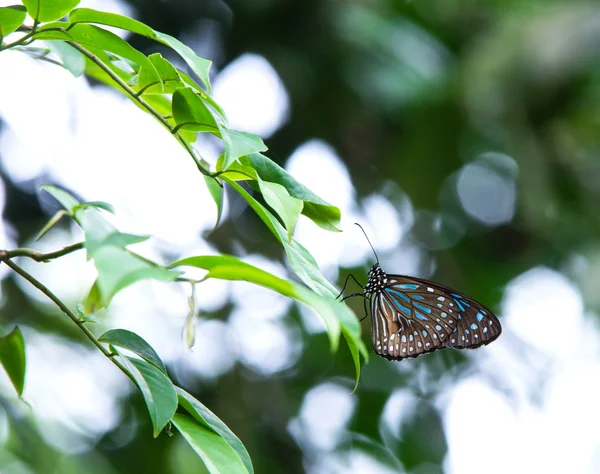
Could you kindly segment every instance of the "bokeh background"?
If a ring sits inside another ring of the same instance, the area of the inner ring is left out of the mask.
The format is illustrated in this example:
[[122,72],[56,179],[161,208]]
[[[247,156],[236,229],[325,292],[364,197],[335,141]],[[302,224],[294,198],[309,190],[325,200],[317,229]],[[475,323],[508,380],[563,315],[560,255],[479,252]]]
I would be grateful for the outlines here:
[[[589,1],[418,0],[296,1],[256,0],[137,1],[97,0],[80,5],[130,15],[185,42],[213,62],[215,97],[227,110],[234,128],[262,135],[270,149],[267,154],[307,186],[343,211],[343,233],[327,233],[302,217],[295,235],[314,255],[327,277],[339,284],[350,271],[362,281],[375,258],[354,221],[364,225],[386,271],[435,279],[483,302],[499,314],[505,331],[498,341],[476,351],[447,350],[394,364],[373,354],[353,395],[353,366],[347,347],[331,355],[321,319],[309,310],[271,292],[244,283],[209,281],[198,287],[197,342],[189,352],[180,339],[187,310],[188,286],[144,282],[117,295],[110,309],[97,315],[96,333],[115,327],[135,330],[157,349],[175,381],[199,398],[231,427],[249,449],[257,473],[596,473],[600,471],[600,335],[598,331],[600,257],[600,4]],[[136,250],[165,264],[179,257],[227,252],[283,277],[291,277],[280,246],[243,200],[229,192],[223,223],[210,234],[217,213],[193,164],[165,130],[114,91],[13,51],[0,53],[0,248],[28,246],[46,251],[80,240],[79,229],[65,222],[37,243],[32,240],[58,205],[38,190],[41,184],[61,185],[83,199],[108,201],[118,210],[114,221],[122,231],[154,236]],[[24,402],[17,399],[4,373],[0,373],[0,473],[203,473],[203,467],[180,436],[153,438],[145,406],[134,386],[80,336],[78,330],[37,292],[2,267],[0,330],[7,333],[17,323],[26,336],[28,364]],[[21,263],[72,306],[83,298],[94,279],[94,270],[80,252],[47,264]],[[218,143],[202,135],[195,148],[212,163],[219,153]],[[171,51],[134,36],[132,44],[147,54],[158,51],[176,63]],[[362,316],[362,301],[348,303]],[[369,327],[366,319],[362,328],[369,346]]]

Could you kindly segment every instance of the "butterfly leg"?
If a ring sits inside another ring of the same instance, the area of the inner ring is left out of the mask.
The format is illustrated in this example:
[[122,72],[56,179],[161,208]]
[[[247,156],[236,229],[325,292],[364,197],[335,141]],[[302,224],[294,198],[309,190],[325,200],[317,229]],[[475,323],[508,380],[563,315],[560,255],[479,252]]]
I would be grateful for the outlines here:
[[[345,282],[341,291],[337,296],[336,299],[338,299],[344,292],[347,285],[349,279],[352,278],[361,288],[365,285],[360,284],[357,280],[355,276],[353,274],[349,274],[346,278]],[[353,295],[356,296],[357,296],[357,294]]]
[[363,299],[365,314],[365,316],[358,321],[361,322],[368,317],[367,305],[366,300],[367,302],[367,298],[365,298]]

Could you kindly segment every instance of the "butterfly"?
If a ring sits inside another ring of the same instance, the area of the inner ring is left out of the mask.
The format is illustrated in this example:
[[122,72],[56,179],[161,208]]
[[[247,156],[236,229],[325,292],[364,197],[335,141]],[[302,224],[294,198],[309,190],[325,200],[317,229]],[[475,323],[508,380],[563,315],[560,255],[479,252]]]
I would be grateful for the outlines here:
[[[412,277],[385,273],[380,266],[376,253],[377,261],[368,273],[368,281],[361,293],[354,293],[343,298],[361,296],[370,303],[372,345],[377,354],[389,360],[401,360],[405,358],[413,358],[426,353],[445,348],[472,349],[488,344],[498,338],[502,331],[501,325],[498,319],[487,307],[467,296],[450,288],[428,280]],[[353,275],[349,275],[345,283],[351,277],[360,285]]]

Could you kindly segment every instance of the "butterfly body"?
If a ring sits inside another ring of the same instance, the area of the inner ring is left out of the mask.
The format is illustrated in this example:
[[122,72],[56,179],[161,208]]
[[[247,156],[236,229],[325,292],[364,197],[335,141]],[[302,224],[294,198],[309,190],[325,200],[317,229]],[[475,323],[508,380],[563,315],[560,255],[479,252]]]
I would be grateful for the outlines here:
[[391,360],[400,360],[406,358],[413,358],[425,353],[448,347],[461,348],[476,348],[490,343],[500,335],[501,327],[497,318],[489,309],[476,301],[452,289],[428,280],[385,273],[377,262],[368,273],[368,280],[362,295],[370,301],[372,345],[377,354]]

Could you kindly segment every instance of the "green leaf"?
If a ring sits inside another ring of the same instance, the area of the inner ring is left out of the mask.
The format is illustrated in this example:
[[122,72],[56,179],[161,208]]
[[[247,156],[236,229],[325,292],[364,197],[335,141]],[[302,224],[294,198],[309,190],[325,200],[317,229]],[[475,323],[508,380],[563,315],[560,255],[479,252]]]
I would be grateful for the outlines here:
[[175,38],[169,35],[155,31],[155,39],[160,42],[168,46],[177,52],[185,61],[192,71],[198,76],[205,86],[208,92],[211,92],[211,87],[209,73],[211,61],[200,57],[195,54],[193,50]]
[[107,306],[115,294],[131,284],[143,279],[155,279],[161,281],[172,281],[179,277],[180,272],[174,272],[144,258],[128,250],[126,246],[146,240],[146,236],[137,236],[121,233],[101,215],[96,206],[83,206],[67,192],[50,186],[42,187],[52,194],[71,214],[85,232],[85,247],[88,253],[88,258],[93,258],[98,273],[98,277],[92,289],[84,302],[86,312],[93,312]]
[[[222,255],[220,256],[201,256],[191,257],[175,262],[169,266],[191,266],[208,270],[207,278],[213,278],[237,281],[247,281],[268,288],[288,297],[294,298],[314,308],[322,317],[326,323],[332,351],[337,350],[340,332],[340,324],[335,310],[332,310],[331,304],[339,305],[340,311],[347,310],[346,306],[339,303],[332,299],[326,299],[293,282],[285,280],[244,262],[232,256]],[[360,325],[359,332],[360,338]]]
[[223,188],[221,183],[215,178],[205,175],[203,175],[209,192],[215,203],[217,207],[217,217],[215,225],[215,229],[219,225],[222,213],[223,205]]
[[228,169],[230,165],[240,157],[258,152],[267,150],[266,146],[260,137],[246,132],[235,131],[219,125],[220,135],[224,144],[225,156],[222,168],[224,169]]
[[98,279],[96,279],[94,283],[83,302],[83,311],[86,316],[94,313],[106,307],[102,305],[100,291],[98,284]]
[[177,408],[177,394],[174,386],[169,378],[160,370],[155,366],[143,360],[127,357],[121,354],[119,350],[113,347],[113,350],[119,355],[118,359],[125,368],[141,392],[148,409],[153,426],[154,437],[157,437],[160,432],[172,418]]
[[144,94],[164,94],[173,93],[176,89],[186,87],[175,67],[165,59],[158,53],[156,53],[149,56],[149,59],[153,64],[161,79],[162,83],[154,81],[152,74],[148,75],[146,68],[142,67],[138,77],[138,87],[142,90]]
[[68,70],[73,76],[78,77],[84,73],[85,67],[85,58],[82,53],[64,41],[52,40],[48,40],[46,43],[49,49],[59,57],[62,63],[64,68]]
[[322,274],[316,262],[310,253],[298,242],[292,238],[291,242],[288,242],[285,230],[273,215],[244,189],[237,183],[227,176],[222,175],[222,179],[233,187],[249,204],[276,237],[282,244],[292,268],[298,277],[308,286],[320,295],[333,297],[337,295],[338,291]]
[[26,10],[24,6],[20,5],[12,5],[14,6],[0,7],[0,38],[5,37],[16,30],[20,26],[22,25],[26,17]]
[[23,0],[23,3],[27,9],[27,11],[32,18],[39,22],[47,22],[56,20],[63,17],[79,4],[79,0]]
[[246,467],[230,445],[220,436],[194,419],[188,416],[176,413],[172,420],[177,429],[180,431],[188,443],[194,450],[202,460],[207,470],[211,474],[248,474],[249,472]]
[[155,38],[155,33],[153,29],[143,23],[128,17],[113,13],[100,11],[87,8],[80,8],[72,11],[69,16],[69,24],[86,23],[95,23],[114,27],[122,29],[144,36],[151,38]]
[[60,31],[52,30],[49,25],[43,25],[33,37],[37,39],[73,41],[89,48],[95,48],[112,53],[147,69],[146,73],[153,81],[160,82],[161,80],[151,61],[142,53],[134,48],[126,41],[122,39],[113,33],[90,24],[78,23],[67,30]]
[[288,242],[291,242],[296,223],[303,208],[303,201],[290,196],[286,189],[282,186],[278,184],[264,181],[259,178],[258,183],[264,199],[277,213],[281,218],[288,233]]
[[61,210],[54,214],[54,215],[45,225],[39,233],[37,237],[36,236],[36,241],[40,240],[52,227],[58,223],[63,216],[68,215],[68,212],[65,210]]
[[80,209],[91,208],[96,208],[104,210],[114,215],[115,211],[113,206],[105,202],[99,201],[95,201],[93,202],[86,202],[76,205],[73,209],[74,213],[75,212]]
[[65,208],[69,215],[74,216],[73,208],[80,204],[72,195],[65,191],[59,188],[53,186],[47,185],[43,185],[40,189],[46,191],[50,194]]
[[23,394],[26,368],[26,363],[25,344],[23,336],[19,328],[15,327],[12,332],[5,336],[0,338],[0,364],[3,366],[19,396]]
[[190,130],[201,132],[209,132],[219,134],[219,127],[213,115],[196,92],[190,88],[179,88],[173,93],[172,106],[172,114],[178,126]]
[[322,228],[332,231],[339,231],[341,213],[339,209],[323,200],[303,185],[297,181],[286,171],[270,159],[258,153],[246,156],[241,162],[254,168],[261,179],[284,186],[290,195],[305,202],[302,213]]
[[217,416],[191,395],[180,388],[176,387],[180,406],[186,410],[195,419],[200,423],[206,426],[222,437],[233,449],[244,465],[250,474],[254,472],[250,456],[243,444],[239,439]]
[[148,362],[154,365],[163,372],[167,374],[166,368],[163,362],[153,348],[139,335],[131,331],[123,329],[115,329],[105,332],[98,340],[101,342],[107,343],[129,350]]

